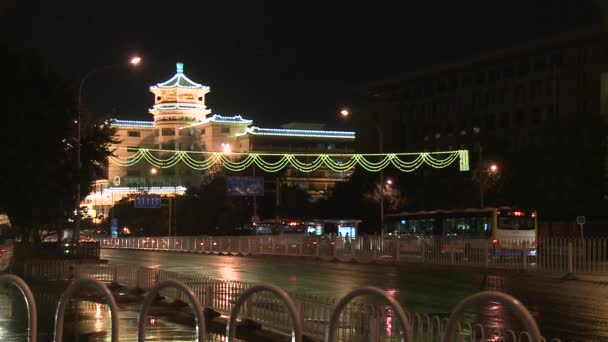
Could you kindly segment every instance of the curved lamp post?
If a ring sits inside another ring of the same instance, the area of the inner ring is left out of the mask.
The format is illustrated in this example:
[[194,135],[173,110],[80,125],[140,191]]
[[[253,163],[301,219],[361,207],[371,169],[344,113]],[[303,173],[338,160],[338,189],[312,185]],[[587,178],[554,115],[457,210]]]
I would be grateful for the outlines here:
[[[79,241],[81,218],[80,208],[81,198],[81,190],[80,179],[82,166],[81,159],[81,125],[82,103],[82,95],[84,86],[86,82],[91,75],[100,71],[122,66],[124,64],[114,64],[112,65],[100,66],[92,69],[85,74],[80,81],[78,92],[78,103],[77,112],[78,116],[77,121],[77,167],[76,214],[72,238],[75,250],[76,251],[76,247]],[[141,57],[135,56],[130,59],[129,63],[132,65],[137,65],[142,61]]]

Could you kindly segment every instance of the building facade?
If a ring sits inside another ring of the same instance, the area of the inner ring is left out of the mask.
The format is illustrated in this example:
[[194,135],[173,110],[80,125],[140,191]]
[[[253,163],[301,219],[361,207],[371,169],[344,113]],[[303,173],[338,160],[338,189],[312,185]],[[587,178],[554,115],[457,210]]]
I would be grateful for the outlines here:
[[[374,150],[377,143],[376,131],[367,128],[373,123],[380,124],[384,132],[384,151],[406,152],[463,149],[470,150],[472,167],[491,159],[502,165],[506,178],[512,179],[518,174],[520,179],[516,183],[535,192],[521,190],[518,200],[516,192],[499,200],[539,206],[554,201],[587,203],[594,189],[600,189],[607,195],[608,165],[604,148],[606,137],[605,125],[608,119],[608,33],[602,27],[587,27],[578,30],[480,55],[462,61],[433,66],[390,79],[376,82],[360,89],[359,95],[367,100],[361,110],[367,113],[366,120],[359,122],[357,130],[358,142],[363,149]],[[474,200],[466,201],[464,197],[476,196],[471,183],[461,182],[461,201],[452,200],[452,207],[474,205]],[[432,206],[433,201],[422,204],[418,203],[422,208]]]
[[[355,136],[354,132],[330,130],[324,130],[322,125],[291,123],[278,128],[264,128],[253,126],[253,121],[239,115],[227,116],[212,113],[205,103],[205,97],[210,91],[209,87],[192,81],[184,73],[183,63],[177,63],[176,74],[168,80],[150,87],[150,91],[154,96],[154,105],[149,111],[153,118],[149,121],[113,120],[112,125],[117,130],[115,138],[119,143],[114,146],[116,157],[128,158],[141,148],[150,149],[158,159],[170,157],[175,151],[241,153],[352,153]],[[112,163],[108,167],[108,178],[96,183],[92,193],[85,199],[87,206],[97,208],[95,213],[104,213],[116,202],[129,193],[138,193],[143,191],[165,195],[183,194],[188,186],[197,186],[209,174],[209,170],[197,171],[181,163],[169,168],[157,168],[143,161],[135,165],[127,167]],[[258,171],[258,175],[279,179],[281,184],[297,186],[308,192],[314,199],[327,196],[335,184],[346,180],[351,172],[335,172],[322,168],[307,174],[288,167],[283,173],[268,174]],[[218,172],[217,168],[210,172]]]

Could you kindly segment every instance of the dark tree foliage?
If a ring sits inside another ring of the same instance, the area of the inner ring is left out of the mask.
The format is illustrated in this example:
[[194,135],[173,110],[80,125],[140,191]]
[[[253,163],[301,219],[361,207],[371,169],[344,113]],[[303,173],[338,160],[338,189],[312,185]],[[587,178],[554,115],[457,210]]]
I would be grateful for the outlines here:
[[331,197],[318,203],[321,218],[330,219],[359,219],[363,220],[360,228],[363,233],[379,232],[379,203],[367,198],[365,194],[373,193],[374,188],[378,181],[378,174],[362,172],[357,169],[347,182],[337,184]]
[[284,218],[309,219],[316,216],[315,206],[311,201],[310,195],[303,190],[295,186],[289,186],[285,185],[281,187],[281,196],[282,200],[280,205],[276,208],[276,216]]
[[4,163],[0,171],[0,185],[3,190],[0,196],[0,209],[8,214],[15,227],[19,229],[24,237],[32,237],[36,240],[38,230],[42,228],[64,228],[75,209],[76,182],[80,180],[83,198],[88,192],[91,181],[100,172],[109,154],[108,145],[113,134],[112,129],[107,125],[83,121],[82,140],[82,171],[78,178],[76,171],[76,142],[77,126],[75,122],[77,116],[75,95],[72,87],[49,69],[37,54],[11,51],[0,55],[0,67],[3,71],[0,95],[2,102],[3,134],[0,135],[0,144],[3,148]]

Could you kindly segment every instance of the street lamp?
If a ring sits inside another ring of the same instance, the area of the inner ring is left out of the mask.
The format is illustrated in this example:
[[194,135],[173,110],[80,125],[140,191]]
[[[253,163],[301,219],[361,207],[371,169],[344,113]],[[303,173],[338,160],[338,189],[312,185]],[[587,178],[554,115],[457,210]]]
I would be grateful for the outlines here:
[[[380,224],[381,236],[383,240],[384,234],[384,182],[385,184],[383,169],[380,169],[380,179],[379,183],[381,192],[380,197]],[[379,154],[382,155],[383,151],[383,133],[381,125],[377,117],[377,120],[374,120],[375,126],[377,130],[379,151]],[[340,112],[343,118],[347,118],[350,114],[350,110],[343,108]]]
[[[73,237],[72,237],[74,245],[77,245],[79,240],[81,220],[80,210],[81,196],[81,189],[80,180],[82,164],[81,161],[81,128],[82,106],[82,94],[85,83],[91,75],[102,70],[108,69],[120,66],[123,64],[115,64],[104,66],[96,67],[92,69],[83,76],[80,82],[77,95],[78,103],[77,111],[78,117],[76,122],[77,124],[77,178],[76,201],[76,215],[74,224]],[[135,56],[130,59],[129,63],[134,66],[139,64],[142,60],[141,57]]]
[[480,206],[482,209],[485,205],[484,199],[485,190],[496,183],[500,177],[498,164],[494,163],[488,164],[480,164],[473,174],[473,180],[479,184],[479,196]]

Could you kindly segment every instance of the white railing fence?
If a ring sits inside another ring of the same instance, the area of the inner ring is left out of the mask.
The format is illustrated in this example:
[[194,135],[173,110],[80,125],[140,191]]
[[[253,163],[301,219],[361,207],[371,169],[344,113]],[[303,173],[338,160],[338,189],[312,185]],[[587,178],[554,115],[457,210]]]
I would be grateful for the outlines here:
[[[339,317],[333,326],[336,339],[342,341],[365,340],[401,340],[405,332],[401,331],[400,314],[393,307],[370,299],[348,303],[341,308],[341,313],[335,311],[339,303],[335,298],[295,293],[288,293],[289,298],[298,314],[304,334],[307,338],[320,341],[327,339],[327,332],[333,316]],[[240,297],[255,285],[242,282],[229,281],[127,265],[101,264],[80,264],[74,266],[71,276],[75,279],[91,279],[108,283],[116,283],[128,287],[137,287],[149,293],[154,288],[168,281],[184,284],[191,292],[191,296],[181,288],[163,286],[158,290],[163,296],[181,300],[186,303],[192,303],[192,295],[202,307],[214,310],[225,316],[231,315]],[[285,305],[285,299],[267,291],[261,291],[254,294],[237,309],[239,318],[254,321],[269,329],[287,334],[294,334],[294,326],[293,316]],[[457,341],[533,341],[530,334],[523,329],[507,328],[497,328],[495,319],[491,325],[476,321],[455,321]],[[404,312],[411,330],[412,341],[424,342],[439,341],[449,323],[447,317],[442,317]],[[60,268],[48,268],[50,272]],[[58,280],[60,276],[48,276]],[[386,293],[377,288],[378,293]],[[558,338],[550,341],[560,341]]]
[[547,272],[590,273],[608,271],[608,238],[567,239],[563,238],[541,238],[534,245],[527,241],[500,241],[499,243],[486,239],[442,238],[410,238],[393,236],[385,237],[383,242],[381,236],[360,236],[355,239],[332,236],[231,236],[205,237],[152,237],[100,239],[101,248],[120,248],[144,250],[233,255],[268,255],[310,257],[330,260],[357,261],[377,261],[391,263],[416,263],[518,269],[528,269]]

